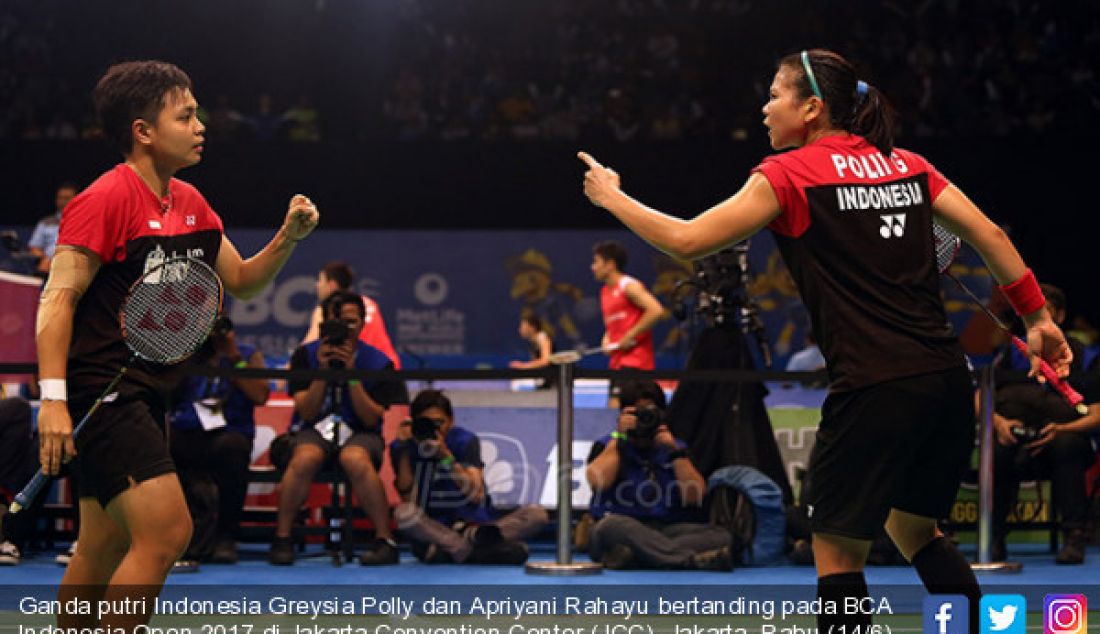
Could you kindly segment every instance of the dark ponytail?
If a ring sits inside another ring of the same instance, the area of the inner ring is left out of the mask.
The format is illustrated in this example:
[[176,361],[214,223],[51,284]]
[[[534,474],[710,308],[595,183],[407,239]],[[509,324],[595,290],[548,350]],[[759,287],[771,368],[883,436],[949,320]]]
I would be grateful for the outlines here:
[[867,92],[856,108],[849,131],[863,137],[887,156],[892,152],[894,145],[896,114],[882,92],[872,85],[868,85]]
[[[865,84],[866,90],[862,90],[854,68],[845,58],[831,51],[823,49],[812,49],[807,52],[807,58],[822,99],[828,107],[831,126],[862,136],[885,155],[890,155],[894,146],[896,114],[882,92],[873,86]],[[816,93],[804,69],[801,52],[785,56],[779,64],[796,72],[796,88],[801,98],[805,100]]]

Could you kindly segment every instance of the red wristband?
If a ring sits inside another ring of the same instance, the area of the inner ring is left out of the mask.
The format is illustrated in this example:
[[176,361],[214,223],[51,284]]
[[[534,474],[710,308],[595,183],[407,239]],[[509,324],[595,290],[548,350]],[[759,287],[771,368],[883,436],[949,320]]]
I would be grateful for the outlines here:
[[1026,315],[1036,312],[1046,304],[1045,298],[1031,269],[1027,269],[1024,275],[1010,284],[999,286],[999,288],[1018,315]]

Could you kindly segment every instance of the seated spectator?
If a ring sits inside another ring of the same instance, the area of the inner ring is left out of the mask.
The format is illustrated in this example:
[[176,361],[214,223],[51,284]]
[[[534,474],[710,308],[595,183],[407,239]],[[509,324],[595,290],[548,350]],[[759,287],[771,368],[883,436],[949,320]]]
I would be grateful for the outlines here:
[[[350,291],[355,275],[348,263],[341,261],[330,261],[319,271],[316,286],[318,304],[311,315],[309,328],[303,340],[303,344],[316,340],[319,336],[319,328],[322,321],[323,304],[335,291]],[[396,370],[401,368],[400,360],[390,339],[378,304],[368,296],[361,295],[366,311],[365,324],[359,336],[361,341],[383,352],[393,363]]]
[[[289,565],[295,560],[290,530],[298,510],[307,497],[314,475],[325,465],[337,460],[361,505],[375,528],[376,540],[372,547],[359,557],[362,565],[395,564],[399,556],[390,526],[389,506],[378,470],[382,464],[384,444],[381,436],[382,416],[391,404],[408,401],[405,387],[401,381],[350,381],[331,383],[318,379],[311,381],[291,381],[289,388],[295,407],[290,457],[281,482],[277,529],[268,559],[275,565]],[[393,369],[393,364],[382,352],[358,339],[364,325],[365,307],[359,294],[337,290],[326,303],[327,319],[320,327],[321,339],[300,346],[291,357],[291,369],[339,369],[378,370]]]
[[410,407],[412,420],[403,423],[396,440],[390,445],[390,456],[396,475],[395,485],[403,500],[394,512],[398,527],[413,543],[413,553],[422,561],[430,563],[452,563],[517,564],[527,561],[528,549],[523,540],[536,534],[548,521],[547,512],[539,505],[528,505],[503,515],[495,510],[485,486],[479,439],[475,433],[455,425],[451,402],[443,393],[435,390],[424,390],[417,395]]
[[[253,440],[255,433],[254,408],[267,402],[270,389],[265,378],[252,379],[188,376],[180,386],[173,401],[176,405],[170,416],[171,424],[170,448],[191,510],[194,527],[191,542],[183,558],[187,562],[235,563],[237,559],[236,537],[247,490]],[[216,323],[210,336],[193,362],[220,368],[265,368],[263,354],[251,346],[237,343],[232,322],[223,316]],[[206,489],[212,491],[210,504],[203,499]]]
[[62,212],[69,202],[77,195],[79,189],[74,183],[66,182],[60,185],[56,191],[55,198],[55,209],[54,213],[41,219],[37,224],[27,244],[29,252],[38,258],[35,273],[42,277],[48,276],[52,259],[55,252]]
[[[21,562],[21,546],[25,546],[34,522],[33,516],[38,504],[32,504],[31,507],[12,517],[5,517],[7,510],[15,496],[33,477],[38,466],[38,438],[32,431],[32,411],[28,401],[18,396],[6,397],[0,392],[0,565],[14,566]],[[40,495],[38,502],[45,496]]]
[[585,476],[594,494],[589,509],[595,521],[590,530],[588,547],[591,558],[612,569],[644,568],[663,569],[732,570],[731,535],[727,529],[701,522],[706,483],[690,459],[686,443],[673,437],[665,419],[665,398],[663,390],[654,381],[639,381],[625,384],[621,395],[622,403],[616,430],[596,441],[589,455]]
[[301,94],[297,103],[286,112],[283,117],[288,126],[287,134],[288,140],[295,142],[320,142],[319,114],[312,102],[312,98],[306,94]]
[[[1006,559],[1007,516],[1016,503],[1020,481],[1027,479],[1050,479],[1054,502],[1061,515],[1060,524],[1065,541],[1054,559],[1059,564],[1080,564],[1084,562],[1087,539],[1086,528],[1088,508],[1085,474],[1096,461],[1097,441],[1100,436],[1100,406],[1094,393],[1084,392],[1089,406],[1087,415],[1081,416],[1051,389],[1030,379],[1011,381],[999,380],[995,400],[994,429],[997,442],[994,449],[993,561]],[[1047,284],[1041,284],[1054,321],[1060,325],[1066,317],[1066,298],[1062,290]],[[1071,337],[1068,341],[1075,354],[1071,373],[1081,372],[1083,346]],[[1005,353],[1005,365],[1025,372],[1029,366],[1025,359]]]

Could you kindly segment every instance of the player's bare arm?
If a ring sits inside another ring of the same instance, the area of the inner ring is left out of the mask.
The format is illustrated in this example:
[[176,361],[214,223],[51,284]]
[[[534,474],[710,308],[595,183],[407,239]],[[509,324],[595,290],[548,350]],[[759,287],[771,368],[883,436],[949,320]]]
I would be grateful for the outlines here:
[[[935,221],[965,241],[976,249],[999,284],[1009,284],[1023,277],[1027,272],[1027,267],[1013,244],[1003,230],[994,223],[954,185],[949,185],[933,202]],[[1027,339],[1032,352],[1046,360],[1060,376],[1066,376],[1073,356],[1061,330],[1053,321],[1049,312],[1045,306],[1029,314],[1021,315],[1028,328]],[[1038,372],[1038,358],[1032,358],[1032,375]]]
[[[78,302],[93,280],[100,266],[99,257],[93,252],[83,248],[59,245],[51,263],[50,274],[41,296],[36,319],[36,338],[40,381],[64,381],[75,310]],[[40,440],[40,460],[43,471],[54,476],[63,463],[76,454],[72,436],[72,423],[66,401],[44,398],[38,420]]]
[[624,336],[625,343],[631,343],[636,342],[638,336],[650,330],[662,317],[664,310],[660,303],[640,282],[632,281],[625,286],[624,292],[629,300],[644,311],[640,319]]
[[577,156],[590,167],[585,176],[585,193],[592,203],[608,210],[638,235],[658,249],[677,258],[691,260],[700,258],[747,238],[765,226],[781,213],[781,207],[767,179],[759,174],[753,174],[738,193],[690,220],[673,217],[648,207],[632,198],[620,189],[620,176],[612,170],[601,165],[587,153],[581,152]]
[[247,299],[256,295],[274,279],[291,254],[297,242],[309,235],[319,222],[319,211],[308,197],[298,194],[291,199],[284,223],[275,236],[261,251],[247,260],[243,260],[235,247],[227,237],[223,236],[215,268],[227,291],[236,297]]

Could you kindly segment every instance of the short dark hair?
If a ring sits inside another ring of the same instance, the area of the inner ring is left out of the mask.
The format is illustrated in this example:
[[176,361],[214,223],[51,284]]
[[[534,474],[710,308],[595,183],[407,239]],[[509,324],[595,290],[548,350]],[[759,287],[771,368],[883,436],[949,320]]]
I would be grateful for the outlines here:
[[336,283],[339,289],[346,290],[350,288],[354,277],[354,271],[345,261],[330,261],[323,266],[321,270],[326,278]]
[[1054,285],[1046,283],[1041,283],[1040,288],[1048,304],[1050,304],[1051,312],[1067,309],[1067,300],[1064,291]]
[[135,119],[145,119],[151,122],[156,122],[157,115],[165,105],[169,93],[184,90],[191,90],[191,78],[176,65],[154,60],[145,60],[134,62],[123,62],[110,67],[99,80],[92,94],[95,110],[107,139],[124,154],[130,154],[134,148],[134,137],[131,127]]
[[454,419],[451,401],[442,391],[433,389],[429,389],[420,391],[410,405],[410,416],[414,418],[420,415],[427,410],[437,406],[448,418]]
[[620,242],[608,240],[610,241],[601,241],[593,246],[593,254],[597,255],[606,260],[615,262],[619,272],[624,271],[628,261],[627,253],[625,248]]
[[638,380],[623,383],[620,395],[620,408],[623,408],[636,405],[639,400],[646,399],[651,400],[656,406],[663,410],[667,408],[667,401],[664,391],[659,384],[652,380]]
[[361,317],[365,318],[366,312],[366,308],[363,299],[359,294],[343,290],[339,290],[332,293],[323,303],[323,312],[326,318],[339,318],[339,313],[343,306],[348,304],[352,304],[358,307]]

